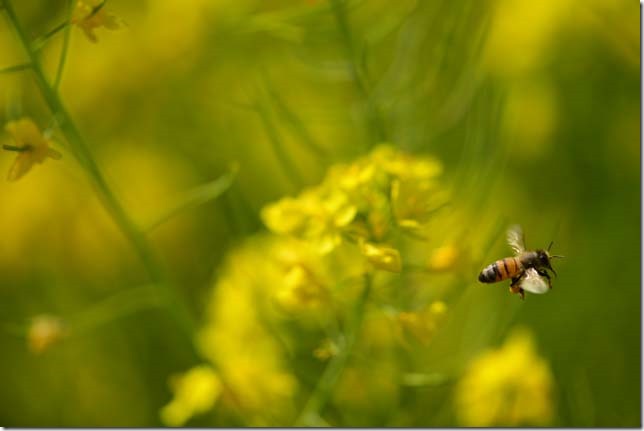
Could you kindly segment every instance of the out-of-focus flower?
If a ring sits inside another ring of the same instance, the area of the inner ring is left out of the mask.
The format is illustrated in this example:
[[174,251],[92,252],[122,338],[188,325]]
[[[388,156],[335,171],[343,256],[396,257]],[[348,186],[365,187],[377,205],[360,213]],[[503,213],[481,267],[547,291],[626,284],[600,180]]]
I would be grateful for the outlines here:
[[433,158],[425,156],[415,156],[398,151],[394,147],[385,144],[381,144],[371,153],[371,158],[375,164],[382,167],[388,175],[401,179],[412,179],[420,181],[436,178],[442,174],[442,164],[437,160]]
[[396,179],[392,182],[391,195],[393,212],[395,216],[397,224],[401,227],[413,230],[418,230],[428,221],[433,212],[442,206],[447,202],[447,193],[439,187],[438,182],[430,180],[419,181],[415,179],[401,180]]
[[430,271],[437,272],[449,271],[451,269],[459,262],[460,251],[454,244],[446,244],[433,250],[427,261],[427,267]]
[[98,40],[94,31],[97,28],[104,27],[110,30],[114,30],[120,27],[121,23],[120,19],[105,9],[106,0],[78,0],[72,15],[71,23],[81,28],[86,36],[91,42],[96,43]]
[[428,343],[431,339],[444,319],[447,312],[447,307],[445,303],[441,301],[436,301],[419,311],[409,311],[398,313],[398,321],[404,333],[411,335],[414,339],[423,343]]
[[47,315],[39,315],[34,318],[29,328],[27,336],[28,344],[31,353],[40,354],[47,350],[47,349],[61,340],[65,336],[67,331],[61,319],[55,316]]
[[213,368],[207,365],[200,365],[189,370],[181,376],[175,376],[170,382],[174,395],[172,401],[162,408],[160,413],[162,421],[169,426],[182,426],[192,417],[197,414],[203,413],[212,408],[222,392],[222,384],[219,377]]
[[392,272],[400,272],[402,269],[402,263],[400,254],[397,249],[383,245],[364,242],[362,242],[360,247],[363,254],[372,265],[376,268]]
[[51,141],[43,135],[39,129],[31,119],[27,118],[23,118],[18,120],[7,123],[5,127],[6,131],[10,134],[15,145],[5,145],[2,147],[6,150],[19,152],[9,171],[8,180],[13,181],[17,180],[26,174],[32,167],[35,163],[43,163],[46,158],[61,159],[61,154],[50,147]]
[[273,204],[266,206],[262,211],[262,218],[265,224],[273,231],[277,233],[293,235],[308,239],[318,246],[321,253],[326,253],[334,249],[342,240],[341,235],[342,229],[352,221],[356,214],[356,208],[348,202],[347,196],[342,193],[331,193],[325,194],[322,190],[312,189],[304,192],[296,198],[285,198]]
[[313,352],[313,356],[318,359],[324,361],[332,357],[337,355],[339,353],[339,349],[336,343],[330,339],[325,339]]
[[314,308],[319,306],[324,303],[328,295],[327,289],[309,268],[302,264],[296,264],[287,270],[283,280],[283,286],[275,293],[275,297],[282,307],[288,310],[297,310]]
[[291,235],[314,244],[323,253],[329,253],[345,242],[360,244],[364,255],[378,268],[394,272],[400,272],[400,254],[394,247],[378,245],[387,239],[393,229],[398,227],[418,229],[426,223],[433,212],[446,201],[445,192],[439,185],[438,178],[442,171],[442,165],[433,158],[406,154],[388,145],[380,145],[371,153],[348,164],[338,164],[331,167],[320,185],[306,190],[296,197],[290,197],[268,205],[262,211],[262,218],[267,227],[277,233]]
[[[274,295],[281,289],[290,270],[295,267],[294,262],[307,262],[302,254],[298,252],[296,241],[284,238],[280,241],[260,240],[252,241],[238,249],[230,255],[217,282],[209,305],[205,324],[199,334],[199,343],[204,355],[216,365],[226,383],[235,407],[243,412],[249,423],[256,425],[274,424],[276,417],[288,416],[293,407],[291,403],[297,389],[297,381],[286,367],[283,346],[266,324],[270,321],[276,323],[278,316],[273,306]],[[290,275],[294,279],[302,279],[297,270]],[[284,247],[289,253],[280,248],[280,242],[288,242]]]
[[336,403],[346,408],[355,409],[366,413],[381,410],[390,411],[398,404],[399,390],[399,366],[394,359],[388,356],[383,352],[377,352],[362,366],[354,366],[346,368],[340,379],[333,397]]
[[492,426],[546,425],[551,421],[553,414],[552,395],[553,377],[547,362],[539,356],[535,350],[533,338],[527,330],[522,329],[513,331],[502,347],[482,354],[473,360],[455,389],[455,407],[460,423],[466,426],[475,426],[479,427]]
[[493,73],[506,77],[519,77],[543,65],[544,56],[555,41],[557,33],[561,27],[571,25],[570,14],[574,11],[573,7],[575,3],[569,0],[543,0],[529,6],[525,3],[508,0],[497,0],[493,18],[493,22],[484,55],[485,64]]

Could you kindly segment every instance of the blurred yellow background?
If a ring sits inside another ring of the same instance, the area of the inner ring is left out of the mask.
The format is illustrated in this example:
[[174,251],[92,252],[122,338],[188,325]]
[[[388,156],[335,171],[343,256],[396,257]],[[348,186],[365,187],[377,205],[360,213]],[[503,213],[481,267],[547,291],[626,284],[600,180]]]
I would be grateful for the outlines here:
[[[485,1],[275,0],[172,0],[126,1],[6,0],[52,86],[60,68],[60,88],[55,92],[137,234],[127,236],[70,135],[38,83],[37,70],[6,70],[29,60],[9,13],[0,9],[0,119],[3,124],[29,117],[63,158],[35,165],[23,178],[0,184],[0,382],[0,426],[271,426],[312,425],[353,426],[483,426],[636,427],[641,425],[639,11],[633,2],[602,0]],[[552,293],[523,300],[507,292],[509,282],[483,286],[476,279],[483,266],[512,253],[504,240],[507,226],[521,223],[529,248],[544,248],[554,240],[553,252],[567,257],[556,262]],[[0,152],[0,174],[8,173],[18,154],[9,150]],[[138,233],[157,261],[147,265],[135,243]],[[370,296],[362,303],[362,278],[370,280]],[[0,143],[16,145],[7,131]],[[156,288],[160,277],[171,293]]]

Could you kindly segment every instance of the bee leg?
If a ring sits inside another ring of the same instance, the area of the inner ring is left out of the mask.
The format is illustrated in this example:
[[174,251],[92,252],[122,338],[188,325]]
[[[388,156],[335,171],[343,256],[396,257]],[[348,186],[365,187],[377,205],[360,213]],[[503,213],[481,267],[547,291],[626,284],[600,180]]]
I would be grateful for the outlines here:
[[548,282],[549,289],[552,289],[552,285],[551,278],[547,271],[543,270],[537,270],[538,274],[546,278]]
[[524,299],[525,293],[524,295],[524,290],[519,286],[519,282],[521,279],[521,277],[514,277],[510,286],[510,292],[514,294],[519,294],[522,300]]

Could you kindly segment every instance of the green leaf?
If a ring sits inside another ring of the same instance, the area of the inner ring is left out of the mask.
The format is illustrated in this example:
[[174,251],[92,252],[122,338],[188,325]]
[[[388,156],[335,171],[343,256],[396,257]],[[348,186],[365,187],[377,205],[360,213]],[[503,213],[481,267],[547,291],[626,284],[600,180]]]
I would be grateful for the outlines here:
[[183,211],[197,207],[219,197],[230,188],[237,174],[238,169],[235,165],[229,173],[225,174],[213,181],[197,187],[187,192],[180,198],[176,204],[167,210],[151,222],[146,225],[145,231],[151,231]]
[[449,381],[449,377],[443,374],[437,373],[423,374],[425,373],[407,373],[402,376],[402,385],[412,387],[424,387],[439,386],[444,384]]

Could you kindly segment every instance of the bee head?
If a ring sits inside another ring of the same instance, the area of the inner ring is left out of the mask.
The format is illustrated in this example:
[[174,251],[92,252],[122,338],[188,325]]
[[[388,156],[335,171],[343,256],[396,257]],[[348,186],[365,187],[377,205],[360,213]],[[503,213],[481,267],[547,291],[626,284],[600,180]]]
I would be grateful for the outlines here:
[[537,250],[537,258],[540,265],[552,271],[556,277],[556,272],[552,267],[550,262],[552,258],[563,258],[564,256],[555,255],[551,255],[549,252],[551,245],[552,247],[552,241],[547,250]]

